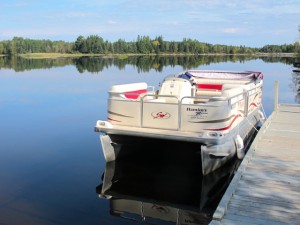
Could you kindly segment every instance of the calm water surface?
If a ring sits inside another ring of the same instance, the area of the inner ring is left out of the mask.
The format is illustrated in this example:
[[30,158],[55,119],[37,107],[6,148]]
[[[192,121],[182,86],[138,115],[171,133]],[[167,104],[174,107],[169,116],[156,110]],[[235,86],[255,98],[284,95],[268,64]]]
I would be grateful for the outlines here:
[[[0,224],[123,224],[133,224],[143,221],[143,216],[152,215],[146,221],[161,224],[173,224],[165,221],[179,222],[183,224],[204,224],[208,222],[214,206],[218,200],[215,196],[224,190],[235,166],[229,165],[230,169],[220,171],[207,178],[202,179],[197,159],[187,157],[178,163],[181,156],[176,156],[166,164],[165,162],[153,162],[151,155],[153,149],[170,148],[170,144],[161,143],[156,146],[126,146],[126,148],[142,148],[145,153],[138,159],[128,162],[105,165],[99,141],[99,134],[93,131],[96,120],[106,118],[107,91],[111,85],[134,82],[145,82],[156,87],[165,76],[182,71],[184,67],[177,65],[165,66],[159,70],[151,69],[146,72],[141,71],[134,65],[125,65],[121,68],[112,64],[103,68],[97,72],[87,72],[87,70],[80,70],[72,64],[43,68],[38,67],[19,71],[5,66],[0,69],[0,184]],[[266,114],[270,115],[273,108],[273,87],[275,79],[280,82],[279,102],[292,103],[298,102],[295,83],[296,75],[292,73],[291,65],[278,62],[267,63],[258,58],[249,61],[212,63],[192,68],[205,69],[242,70],[255,70],[263,72],[265,76],[264,82],[263,103]],[[104,186],[108,188],[107,194],[100,199],[97,192]],[[119,182],[110,184],[112,177]],[[173,148],[183,148],[187,146],[177,146]]]

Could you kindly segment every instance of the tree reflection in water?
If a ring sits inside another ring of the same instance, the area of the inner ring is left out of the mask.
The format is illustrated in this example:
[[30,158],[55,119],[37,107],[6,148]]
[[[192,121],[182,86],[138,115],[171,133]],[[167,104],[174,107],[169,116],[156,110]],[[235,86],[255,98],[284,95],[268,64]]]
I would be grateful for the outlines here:
[[[197,68],[203,65],[209,65],[214,63],[229,62],[237,62],[242,63],[251,60],[259,59],[268,63],[278,63],[278,62],[292,66],[295,60],[293,57],[283,57],[249,56],[225,55],[221,56],[211,55],[190,55],[164,56],[151,55],[147,56],[126,56],[122,57],[114,56],[78,57],[68,58],[69,57],[44,59],[35,58],[9,57],[4,56],[0,57],[0,69],[12,69],[17,72],[22,72],[27,70],[42,69],[48,69],[56,67],[62,67],[74,65],[80,74],[87,72],[95,74],[100,74],[100,72],[112,66],[116,67],[120,70],[124,70],[127,64],[135,67],[138,73],[144,73],[153,70],[160,72],[162,72],[165,67],[169,66],[173,67],[177,66],[181,66],[183,70],[193,68]],[[295,102],[300,103],[300,93],[299,82],[300,84],[299,72],[294,72],[292,75],[292,88],[295,93]]]
[[247,56],[225,55],[221,56],[209,55],[191,55],[169,56],[154,56],[136,56],[120,57],[106,56],[84,57],[65,58],[46,59],[14,57],[0,57],[0,68],[14,69],[17,72],[36,69],[48,69],[54,67],[62,67],[70,65],[74,65],[80,73],[86,72],[95,73],[99,73],[104,69],[114,66],[121,70],[125,68],[126,65],[132,65],[136,67],[138,72],[147,72],[153,69],[157,71],[163,71],[163,68],[167,66],[182,66],[183,69],[195,68],[204,65],[208,65],[213,63],[230,62],[243,62],[256,59],[260,59],[266,62],[279,62],[291,65],[293,64],[293,58],[289,57],[269,57]]
[[295,94],[295,103],[296,101],[299,105],[300,103],[300,69],[299,71],[295,70],[296,71],[291,74],[292,80],[292,87],[291,87],[293,90]]

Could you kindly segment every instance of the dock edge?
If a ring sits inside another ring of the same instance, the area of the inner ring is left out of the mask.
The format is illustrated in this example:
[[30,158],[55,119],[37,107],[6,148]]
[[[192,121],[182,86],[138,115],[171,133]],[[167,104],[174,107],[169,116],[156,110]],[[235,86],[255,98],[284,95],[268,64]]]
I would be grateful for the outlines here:
[[[213,218],[209,225],[218,225],[223,218],[227,210],[227,208],[229,204],[229,202],[235,191],[238,183],[244,172],[248,164],[251,160],[256,148],[258,140],[261,139],[262,135],[265,133],[266,129],[270,124],[273,119],[273,117],[277,114],[277,110],[273,111],[266,121],[264,123],[257,134],[248,151],[246,155],[235,174],[227,189],[217,207],[213,215]],[[278,109],[280,105],[279,105],[277,109]]]

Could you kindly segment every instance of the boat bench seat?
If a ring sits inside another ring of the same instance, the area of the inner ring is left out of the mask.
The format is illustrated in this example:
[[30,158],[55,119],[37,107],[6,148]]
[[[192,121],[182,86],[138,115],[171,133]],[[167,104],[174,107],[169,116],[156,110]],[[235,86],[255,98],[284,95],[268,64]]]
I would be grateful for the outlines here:
[[215,101],[214,97],[226,97],[226,98],[234,96],[241,94],[246,90],[249,89],[249,85],[233,84],[197,84],[196,95],[197,99],[195,100],[195,104],[199,103],[203,103]]
[[147,89],[148,87],[146,83],[131,83],[133,84],[114,85],[112,86],[110,91],[109,92],[110,97],[115,99],[132,100],[140,100],[140,97],[146,94],[147,93]]
[[[236,88],[241,88],[243,91],[247,91],[255,87],[255,84],[242,85],[237,83],[227,83],[225,84],[197,84],[196,95],[197,96],[204,96],[213,97],[224,96],[224,93],[235,92],[238,90],[240,91],[241,90]],[[229,94],[225,94],[226,96]]]
[[216,84],[202,83],[198,83],[197,85],[196,92],[196,96],[202,96],[213,97],[217,97],[222,95],[222,91],[223,85],[221,84]]

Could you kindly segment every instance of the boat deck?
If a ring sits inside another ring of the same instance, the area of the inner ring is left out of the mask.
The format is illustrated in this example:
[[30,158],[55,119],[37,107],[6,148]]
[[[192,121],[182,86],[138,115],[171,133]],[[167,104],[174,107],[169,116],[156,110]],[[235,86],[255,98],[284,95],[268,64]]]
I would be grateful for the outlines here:
[[210,225],[253,224],[300,224],[300,157],[300,105],[285,105],[281,104],[271,115],[261,128],[222,199],[214,214]]

